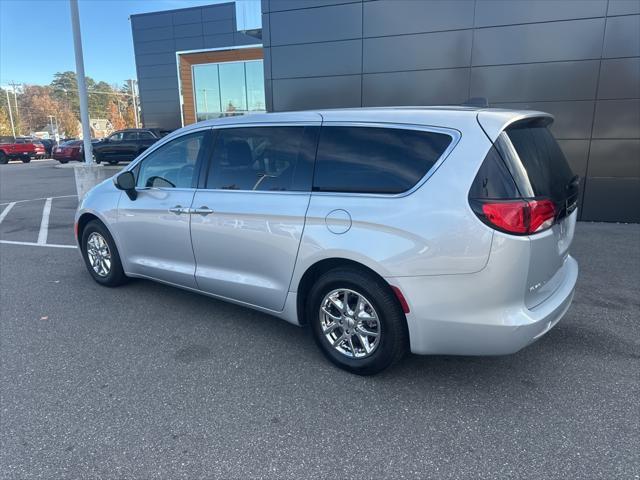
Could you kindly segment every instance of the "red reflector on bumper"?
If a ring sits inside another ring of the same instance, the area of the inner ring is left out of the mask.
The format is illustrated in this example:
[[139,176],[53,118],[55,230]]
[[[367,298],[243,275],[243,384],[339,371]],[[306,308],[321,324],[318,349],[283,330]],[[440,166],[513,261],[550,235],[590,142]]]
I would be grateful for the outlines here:
[[410,309],[408,303],[405,298],[401,291],[398,287],[392,285],[391,287],[398,300],[399,301],[403,311],[406,314],[410,313]]

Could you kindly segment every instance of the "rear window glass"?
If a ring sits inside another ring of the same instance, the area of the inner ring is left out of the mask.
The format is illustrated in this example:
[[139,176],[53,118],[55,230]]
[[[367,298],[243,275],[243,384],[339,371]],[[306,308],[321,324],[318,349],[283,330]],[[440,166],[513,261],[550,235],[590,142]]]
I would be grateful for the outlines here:
[[498,142],[498,146],[523,197],[546,197],[559,201],[566,199],[570,194],[571,183],[574,176],[561,149],[551,133],[546,127],[546,123],[542,120],[517,124],[508,128],[505,132],[510,142]]
[[395,128],[330,126],[322,128],[317,155],[313,191],[394,194],[405,192],[415,186],[442,155],[452,141],[449,135],[439,133]]

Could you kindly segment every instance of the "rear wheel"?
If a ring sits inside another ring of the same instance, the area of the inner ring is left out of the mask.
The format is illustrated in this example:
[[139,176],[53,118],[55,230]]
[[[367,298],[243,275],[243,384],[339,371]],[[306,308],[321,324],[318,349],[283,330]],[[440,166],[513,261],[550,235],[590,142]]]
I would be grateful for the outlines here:
[[110,160],[107,162],[111,165],[116,165],[120,162],[117,160]]
[[389,286],[383,281],[368,272],[354,268],[346,267],[329,271],[320,277],[313,286],[309,294],[306,313],[315,341],[327,358],[337,366],[355,374],[368,375],[378,373],[401,359],[407,350],[408,336],[405,317]]
[[29,157],[22,157],[21,160],[23,163],[29,163],[31,160],[31,158]]
[[59,160],[59,163],[64,164],[68,163],[68,160]]
[[81,244],[83,256],[87,269],[95,281],[102,285],[112,287],[120,285],[124,283],[128,280],[124,272],[116,245],[112,237],[104,225],[96,219],[87,224],[82,233],[82,240]]
[[99,154],[95,153],[94,152],[94,156],[93,154],[96,163],[99,164],[102,162],[102,158]]

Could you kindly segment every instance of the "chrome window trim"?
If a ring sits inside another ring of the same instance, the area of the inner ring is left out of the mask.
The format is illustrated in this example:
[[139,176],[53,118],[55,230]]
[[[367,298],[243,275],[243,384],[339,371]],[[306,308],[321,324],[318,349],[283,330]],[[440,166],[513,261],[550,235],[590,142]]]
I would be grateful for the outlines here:
[[416,184],[410,189],[404,192],[394,194],[355,192],[328,192],[312,191],[311,194],[315,196],[350,197],[383,198],[400,198],[408,196],[412,194],[422,186],[438,169],[457,145],[462,135],[460,131],[453,128],[416,124],[409,124],[393,122],[331,121],[322,122],[322,126],[341,126],[358,127],[381,128],[391,128],[405,130],[413,130],[445,134],[450,136],[452,140],[449,145],[434,164]]

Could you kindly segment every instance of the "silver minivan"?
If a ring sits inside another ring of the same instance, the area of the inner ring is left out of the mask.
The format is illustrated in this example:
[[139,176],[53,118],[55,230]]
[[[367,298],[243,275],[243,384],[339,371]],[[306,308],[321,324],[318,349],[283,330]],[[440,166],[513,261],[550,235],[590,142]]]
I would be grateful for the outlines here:
[[514,353],[547,333],[569,309],[578,273],[577,263],[569,254],[577,216],[578,182],[548,128],[554,118],[542,112],[463,107],[406,107],[259,114],[225,118],[191,125],[164,137],[113,178],[98,185],[83,198],[76,214],[76,237],[89,273],[101,285],[116,286],[133,277],[155,280],[250,307],[310,328],[319,347],[334,364],[357,374],[375,374],[401,358],[407,350],[418,354],[494,355]]

